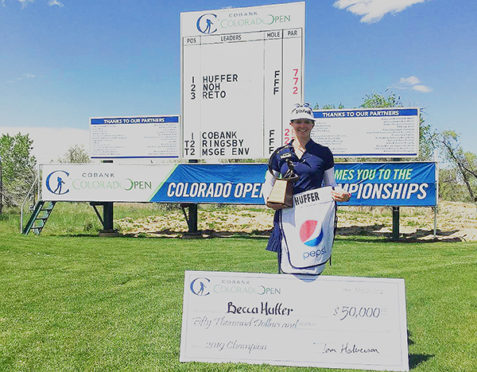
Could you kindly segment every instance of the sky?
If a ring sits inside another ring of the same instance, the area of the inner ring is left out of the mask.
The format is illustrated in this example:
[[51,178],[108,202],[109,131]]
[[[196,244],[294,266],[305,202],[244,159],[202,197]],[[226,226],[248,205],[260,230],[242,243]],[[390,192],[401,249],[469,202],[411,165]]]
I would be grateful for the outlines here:
[[[56,160],[75,144],[83,145],[88,152],[89,117],[180,114],[180,12],[197,11],[285,3],[291,1],[267,0],[198,0],[194,1],[176,0],[0,0],[0,133],[29,133],[34,140],[34,153],[41,164]],[[436,130],[454,129],[461,137],[461,143],[466,151],[476,152],[477,126],[474,111],[477,105],[477,0],[307,0],[306,5],[305,55],[305,100],[313,105],[342,104],[347,108],[359,107],[366,95],[395,93],[405,106],[422,108],[423,118]]]

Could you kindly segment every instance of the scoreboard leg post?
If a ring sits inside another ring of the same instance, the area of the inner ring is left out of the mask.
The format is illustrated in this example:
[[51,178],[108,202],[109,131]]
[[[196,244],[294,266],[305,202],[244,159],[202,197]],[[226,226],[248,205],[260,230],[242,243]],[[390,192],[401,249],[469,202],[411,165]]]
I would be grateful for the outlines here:
[[[99,236],[104,237],[112,237],[119,236],[118,231],[114,229],[113,225],[114,219],[113,214],[114,202],[90,202],[90,204],[93,208],[97,214],[98,218],[103,226],[103,229],[99,231]],[[103,216],[99,213],[96,206],[101,205],[103,208]]]
[[[198,204],[193,204],[185,203],[180,205],[181,207],[188,226],[188,232],[183,235],[183,238],[201,238],[202,236],[201,232],[198,231]],[[188,210],[188,215],[186,212],[186,207]]]
[[112,202],[106,202],[104,203],[103,204],[103,228],[104,229],[99,232],[99,236],[106,237],[110,237],[119,236],[119,235],[118,231],[113,228],[113,221],[114,223],[113,213],[114,203]]
[[198,233],[197,227],[198,225],[198,204],[193,204],[189,205],[189,233],[195,234]]
[[[101,222],[103,226],[103,230],[100,230],[99,235],[101,237],[112,237],[119,236],[118,231],[114,229],[113,224],[114,220],[113,215],[113,202],[102,202],[97,204],[103,206],[103,219],[99,218]],[[113,163],[113,160],[102,160],[101,163]],[[99,213],[94,206],[97,203],[89,203],[94,207],[98,217],[100,217]]]
[[105,202],[103,205],[103,219],[104,223],[103,228],[103,232],[109,232],[113,231],[113,219],[114,221],[113,214],[113,209],[114,207],[113,202]]
[[[188,227],[188,232],[183,235],[183,238],[201,238],[202,234],[198,230],[198,204],[194,203],[185,203],[180,205],[183,211]],[[199,163],[198,159],[189,159],[189,163]],[[187,214],[184,208],[187,208],[189,213]]]
[[392,240],[395,241],[399,240],[399,234],[400,234],[399,230],[399,226],[400,212],[399,207],[392,207]]

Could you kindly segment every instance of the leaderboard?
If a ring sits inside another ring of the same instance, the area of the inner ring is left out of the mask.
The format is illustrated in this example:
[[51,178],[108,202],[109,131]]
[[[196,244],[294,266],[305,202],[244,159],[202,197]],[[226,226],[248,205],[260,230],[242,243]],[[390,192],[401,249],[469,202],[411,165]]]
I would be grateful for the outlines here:
[[288,117],[293,105],[303,101],[304,26],[305,16],[305,3],[297,3],[255,7],[181,13],[182,67],[182,77],[183,157],[191,159],[232,159],[268,157],[277,147],[290,140],[289,133],[285,130],[288,126]]

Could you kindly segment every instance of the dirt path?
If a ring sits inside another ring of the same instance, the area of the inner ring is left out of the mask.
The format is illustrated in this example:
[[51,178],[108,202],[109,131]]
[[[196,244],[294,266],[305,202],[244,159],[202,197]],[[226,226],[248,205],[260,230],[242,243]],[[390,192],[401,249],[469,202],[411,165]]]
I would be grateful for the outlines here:
[[[269,234],[273,219],[272,211],[260,207],[228,206],[224,208],[218,208],[214,206],[205,206],[199,209],[199,228],[205,236],[217,236],[226,237],[242,233],[265,236]],[[391,208],[379,207],[374,208],[364,207],[341,207],[339,211],[338,235],[358,235],[390,237],[392,230],[392,223]],[[440,202],[437,223],[437,239],[443,241],[477,241],[477,209],[475,205],[469,203],[447,202]],[[178,237],[187,231],[187,225],[181,210],[177,209],[159,215],[135,220],[127,219],[118,220],[121,230],[124,234],[136,236],[140,235]],[[412,240],[433,240],[434,214],[432,208],[415,208],[401,207],[400,212],[400,232],[402,238]]]

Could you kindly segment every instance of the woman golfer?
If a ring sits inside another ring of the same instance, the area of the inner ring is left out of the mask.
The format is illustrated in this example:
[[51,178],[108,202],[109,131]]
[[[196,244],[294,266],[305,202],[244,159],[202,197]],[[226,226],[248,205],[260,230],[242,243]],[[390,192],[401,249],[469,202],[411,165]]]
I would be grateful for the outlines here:
[[[290,120],[293,136],[293,140],[288,144],[276,150],[269,159],[269,171],[266,176],[263,193],[267,206],[275,210],[274,223],[273,229],[266,249],[278,253],[279,265],[279,272],[290,273],[299,273],[317,275],[323,271],[326,262],[331,255],[331,246],[329,252],[321,245],[326,244],[325,237],[331,238],[331,245],[334,233],[335,202],[344,202],[349,201],[351,194],[337,187],[334,175],[334,162],[333,155],[329,148],[316,143],[310,138],[311,132],[315,124],[313,113],[308,104],[296,104],[291,113]],[[268,197],[277,178],[286,174],[289,169],[289,163],[298,177],[293,186],[294,204],[293,208],[284,208],[284,204],[277,204],[268,201]],[[301,208],[308,203],[310,207],[304,210],[295,210],[299,203]],[[333,226],[326,226],[327,222],[332,214]],[[330,202],[325,206],[324,201]]]

